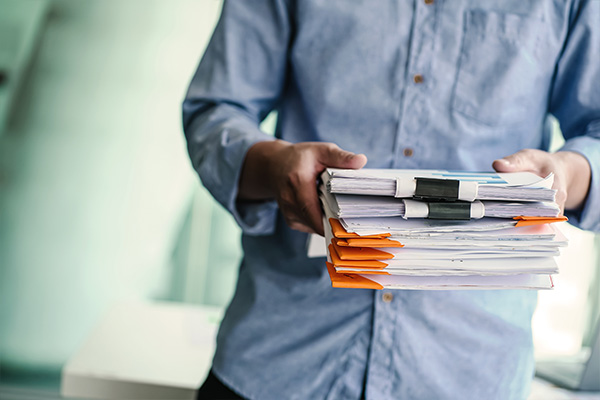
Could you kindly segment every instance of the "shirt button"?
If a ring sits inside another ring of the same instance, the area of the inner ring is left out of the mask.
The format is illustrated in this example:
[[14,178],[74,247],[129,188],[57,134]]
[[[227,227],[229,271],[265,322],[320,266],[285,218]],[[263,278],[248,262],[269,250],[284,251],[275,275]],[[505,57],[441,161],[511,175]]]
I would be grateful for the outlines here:
[[393,294],[388,292],[385,292],[382,296],[382,298],[383,302],[388,303],[390,303],[393,299]]
[[423,83],[424,80],[423,75],[419,74],[415,74],[413,77],[413,81],[418,84]]
[[413,154],[413,149],[408,147],[403,150],[403,152],[404,156],[409,157],[411,157]]
[[434,3],[434,0],[424,0],[424,3],[428,5],[430,5]]

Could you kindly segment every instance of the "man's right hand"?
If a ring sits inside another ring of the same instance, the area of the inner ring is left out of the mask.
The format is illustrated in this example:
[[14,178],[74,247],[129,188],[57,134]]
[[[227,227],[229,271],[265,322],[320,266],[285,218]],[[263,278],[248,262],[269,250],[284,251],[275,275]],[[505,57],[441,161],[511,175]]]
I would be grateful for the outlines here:
[[257,143],[250,148],[245,158],[240,178],[238,200],[259,200],[276,199],[280,209],[288,225],[292,228],[303,232],[323,234],[322,213],[317,192],[317,178],[327,167],[350,169],[360,169],[368,162],[364,154],[355,154],[341,149],[333,143],[313,142],[306,142],[294,144],[280,140]]

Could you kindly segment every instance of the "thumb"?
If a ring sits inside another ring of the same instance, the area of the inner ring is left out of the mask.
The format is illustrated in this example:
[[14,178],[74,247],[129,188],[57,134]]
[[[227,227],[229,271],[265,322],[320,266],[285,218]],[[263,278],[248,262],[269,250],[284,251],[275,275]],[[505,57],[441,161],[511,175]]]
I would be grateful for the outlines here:
[[535,155],[532,151],[522,150],[521,151],[494,161],[491,166],[498,172],[513,172],[530,171],[536,173],[538,172],[539,168]]
[[327,144],[324,148],[319,161],[327,167],[351,169],[359,169],[365,166],[367,162],[367,157],[363,154],[357,154],[340,149],[336,144]]

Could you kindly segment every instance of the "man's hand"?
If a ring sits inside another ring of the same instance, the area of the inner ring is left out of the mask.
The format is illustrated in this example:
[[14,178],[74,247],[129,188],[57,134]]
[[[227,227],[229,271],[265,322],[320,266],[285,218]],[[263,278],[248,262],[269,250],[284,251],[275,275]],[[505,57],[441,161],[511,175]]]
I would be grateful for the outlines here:
[[239,187],[238,200],[257,200],[276,199],[280,209],[288,225],[292,228],[303,232],[323,234],[322,212],[318,198],[316,183],[319,175],[326,167],[353,169],[363,168],[367,161],[366,155],[356,154],[341,149],[333,143],[309,142],[293,144],[280,140],[257,143],[252,146],[247,153],[242,170]]
[[591,168],[586,158],[579,153],[567,151],[562,151],[554,153],[549,153],[545,151],[532,149],[526,149],[493,162],[492,166],[498,172],[515,172],[528,171],[544,177],[553,171],[554,175],[553,188],[557,190],[556,200],[562,211],[566,209],[573,210],[580,208],[585,201],[589,189],[591,176]]

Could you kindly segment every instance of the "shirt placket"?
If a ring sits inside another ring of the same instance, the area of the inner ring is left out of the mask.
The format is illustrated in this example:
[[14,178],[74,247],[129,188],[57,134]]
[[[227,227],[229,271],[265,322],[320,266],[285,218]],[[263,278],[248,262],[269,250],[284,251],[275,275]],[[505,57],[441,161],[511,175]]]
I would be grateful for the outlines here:
[[[428,91],[433,81],[430,77],[431,71],[430,67],[433,54],[433,46],[435,18],[435,0],[416,0],[414,7],[415,14],[411,31],[410,48],[403,81],[404,92],[401,97],[398,128],[394,152],[394,168],[416,168],[419,162],[421,144],[419,129],[426,129],[428,113],[425,97],[431,95]],[[401,385],[396,380],[401,379],[402,372],[395,369],[394,360],[402,355],[397,354],[400,350],[398,343],[402,335],[398,330],[403,311],[402,307],[404,291],[375,291],[374,299],[373,327],[366,381],[366,399],[393,398],[393,390]]]
[[423,156],[428,152],[422,151],[426,145],[423,140],[428,123],[430,113],[428,107],[431,101],[428,97],[433,95],[431,90],[434,82],[432,67],[434,45],[436,9],[436,0],[416,0],[414,20],[411,31],[410,47],[403,81],[404,89],[399,106],[400,107],[399,120],[394,149],[394,162],[392,168],[417,168],[423,162]]
[[367,398],[385,398],[389,397],[395,376],[393,363],[394,355],[393,355],[396,321],[398,316],[397,307],[398,299],[394,291],[377,291],[374,295],[374,305],[373,330],[367,377],[367,383],[366,388]]

